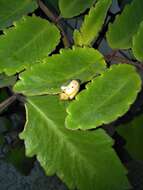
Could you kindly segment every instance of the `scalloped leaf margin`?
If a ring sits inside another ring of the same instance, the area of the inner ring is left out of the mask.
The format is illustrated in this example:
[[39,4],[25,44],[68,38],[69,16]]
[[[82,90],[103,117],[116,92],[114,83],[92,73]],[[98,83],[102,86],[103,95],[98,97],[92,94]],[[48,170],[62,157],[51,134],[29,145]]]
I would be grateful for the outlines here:
[[19,0],[0,0],[0,30],[1,30],[12,25],[14,21],[18,20],[19,19],[23,16],[34,11],[38,6],[36,0],[21,0],[23,1]]
[[0,61],[1,59],[0,68],[0,72],[4,72],[9,75],[11,75],[21,71],[24,69],[40,62],[40,60],[48,56],[55,48],[59,42],[60,40],[60,33],[57,27],[53,24],[46,20],[36,16],[28,16],[24,17],[15,23],[15,27],[13,27],[4,31],[5,34],[0,36]]
[[14,91],[21,93],[22,93],[29,96],[47,94],[56,94],[61,92],[61,86],[71,80],[76,79],[80,80],[81,84],[91,79],[106,70],[106,64],[104,60],[103,55],[95,49],[86,47],[82,48],[78,47],[74,47],[71,49],[62,49],[59,54],[55,54],[45,59],[45,63],[39,64],[24,72],[20,75],[20,81],[17,82],[14,88]]
[[[79,131],[70,131],[64,127],[64,123],[66,115],[66,107],[65,102],[61,102],[58,97],[49,95],[47,96],[39,96],[29,97],[26,104],[27,116],[27,122],[23,132],[22,132],[20,136],[25,142],[26,149],[26,153],[28,156],[32,156],[36,155],[43,168],[45,169],[47,175],[52,175],[56,173],[68,186],[70,189],[74,189],[85,190],[89,189],[92,190],[98,189],[102,190],[111,189],[129,189],[129,184],[126,175],[127,172],[119,160],[115,152],[112,148],[113,142],[111,138],[106,134],[104,130],[100,129],[93,131],[85,131],[87,132]],[[103,180],[103,176],[107,177]]]
[[77,129],[81,129],[83,130],[95,128],[103,124],[107,124],[115,120],[119,117],[126,113],[130,107],[130,106],[136,99],[137,95],[141,88],[141,81],[140,77],[135,70],[133,66],[125,64],[117,64],[119,65],[114,65],[100,76],[93,81],[87,85],[87,89],[77,95],[76,100],[71,103],[67,109],[68,115],[66,119],[66,127],[73,130]]
[[99,0],[89,11],[88,15],[85,16],[84,21],[79,31],[77,30],[74,31],[74,41],[76,45],[81,45],[79,46],[85,45],[89,45],[97,38],[100,31],[104,23],[105,18],[108,10],[111,5],[112,1],[113,0],[103,0],[101,1]]

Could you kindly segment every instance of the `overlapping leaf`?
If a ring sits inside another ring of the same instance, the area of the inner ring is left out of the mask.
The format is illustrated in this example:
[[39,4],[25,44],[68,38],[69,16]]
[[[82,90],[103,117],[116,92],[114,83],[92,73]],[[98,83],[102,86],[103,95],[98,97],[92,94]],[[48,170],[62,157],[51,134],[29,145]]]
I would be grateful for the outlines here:
[[27,67],[37,63],[46,56],[53,51],[58,43],[60,38],[60,34],[57,28],[46,20],[42,19],[39,17],[34,16],[32,17],[25,17],[16,23],[15,26],[5,31],[5,35],[0,36],[0,72],[5,71],[8,75],[13,74],[22,70]]
[[84,129],[82,130],[88,129],[95,128],[103,124],[109,123],[115,120],[120,116],[121,116],[127,112],[131,104],[135,101],[137,94],[141,88],[141,80],[139,76],[136,72],[134,67],[129,65],[124,64],[124,65],[120,64],[118,65],[114,65],[108,70],[98,77],[88,85],[86,90],[85,90],[79,94],[74,102],[70,104],[67,110],[69,114],[66,119],[66,126],[71,129]]
[[61,13],[62,16],[66,18],[71,18],[71,17],[79,15],[81,13],[86,10],[86,9],[91,7],[96,0],[71,0],[73,1],[69,0],[59,0],[59,6]]
[[124,125],[118,126],[117,130],[120,135],[126,140],[125,148],[126,146],[126,148],[134,159],[139,160],[143,160],[143,153],[142,149],[143,145],[143,114],[140,115],[134,118],[131,122],[123,124]]
[[86,190],[88,189],[93,190],[98,189],[102,190],[113,189],[128,189],[129,185],[125,175],[126,171],[121,164],[112,148],[113,143],[110,137],[101,129],[93,132],[89,131],[85,132],[81,131],[70,131],[64,127],[64,122],[66,115],[65,106],[66,108],[65,102],[60,102],[58,97],[52,96],[37,96],[28,98],[26,106],[27,114],[27,122],[25,128],[20,137],[25,140],[26,152],[27,156],[32,156],[36,155],[43,168],[45,169],[47,175],[52,175],[56,173],[71,189],[75,189],[75,187],[80,190]]
[[72,49],[66,49],[61,51],[60,54],[56,54],[46,59],[46,63],[36,65],[29,70],[21,74],[20,77],[21,80],[16,84],[15,88],[14,88],[16,92],[24,93],[26,95],[36,95],[50,93],[59,93],[61,90],[61,86],[69,80],[75,79],[79,79],[82,83],[91,79],[98,74],[102,72],[106,69],[106,65],[102,55],[96,50],[92,48],[81,48],[75,47]]
[[100,31],[104,22],[107,12],[111,4],[112,0],[101,0],[103,1],[98,1],[96,5],[95,6],[91,8],[87,16],[86,15],[83,23],[80,29],[80,31],[76,30],[75,30],[74,34],[74,38],[75,44],[80,45],[90,45],[91,42],[97,38]]
[[134,35],[133,40],[133,52],[135,56],[138,60],[143,61],[143,22],[141,22],[139,29],[137,33],[137,34]]
[[0,0],[0,30],[4,29],[4,28],[9,26],[13,24],[13,21],[15,21],[19,19],[24,15],[25,15],[30,12],[33,12],[37,7],[37,5],[36,0]]
[[132,40],[133,36],[137,31],[140,23],[143,19],[143,13],[142,9],[143,5],[143,1],[141,0],[133,0],[133,1],[130,5],[126,5],[126,6],[122,13],[115,19],[114,23],[110,25],[109,30],[107,34],[107,39],[109,43],[112,48],[120,49],[124,49],[131,48],[132,46]]

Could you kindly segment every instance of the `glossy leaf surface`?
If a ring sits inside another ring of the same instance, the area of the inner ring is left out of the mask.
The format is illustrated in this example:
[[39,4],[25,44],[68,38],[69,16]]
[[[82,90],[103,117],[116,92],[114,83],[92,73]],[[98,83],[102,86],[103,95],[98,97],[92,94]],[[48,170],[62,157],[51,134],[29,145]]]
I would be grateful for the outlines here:
[[[26,153],[28,156],[32,156],[36,155],[43,168],[44,168],[47,175],[52,175],[56,173],[69,187],[71,189],[75,189],[75,187],[80,190],[86,190],[88,189],[93,190],[98,189],[102,190],[113,189],[128,189],[129,185],[126,176],[126,171],[119,160],[117,156],[111,147],[113,143],[110,137],[101,129],[94,131],[89,131],[85,132],[81,131],[70,131],[64,127],[64,123],[66,115],[66,107],[65,102],[60,102],[58,97],[52,96],[35,96],[27,99],[26,109],[27,115],[27,122],[24,130],[20,136],[25,142],[26,149]],[[104,183],[102,182],[104,177]]]
[[69,49],[61,50],[60,54],[56,54],[46,59],[45,58],[45,63],[36,65],[29,70],[21,74],[20,77],[21,80],[17,83],[14,89],[16,92],[25,93],[23,94],[30,96],[28,95],[50,94],[57,93],[61,92],[61,86],[68,82],[70,80],[75,79],[79,79],[82,83],[91,79],[98,74],[103,72],[106,68],[106,64],[104,60],[102,55],[96,50],[92,48],[82,48],[74,47],[73,49]]
[[92,82],[87,85],[87,89],[82,92],[76,96],[76,100],[71,103],[67,109],[68,115],[66,119],[66,124],[67,128],[72,129],[81,129],[83,130],[95,128],[103,124],[107,124],[115,120],[119,117],[126,113],[130,107],[130,106],[135,100],[137,95],[141,88],[141,80],[139,76],[136,72],[134,67],[130,65],[125,65],[120,64],[118,65],[114,65],[100,76],[95,78]]

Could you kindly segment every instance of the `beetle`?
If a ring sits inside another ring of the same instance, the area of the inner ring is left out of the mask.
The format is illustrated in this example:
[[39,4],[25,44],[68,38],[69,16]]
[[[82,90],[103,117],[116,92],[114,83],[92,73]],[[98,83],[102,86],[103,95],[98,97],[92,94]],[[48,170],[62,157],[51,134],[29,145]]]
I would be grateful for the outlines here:
[[75,80],[71,80],[69,84],[66,86],[62,85],[64,86],[61,86],[62,93],[61,91],[60,95],[60,99],[63,100],[70,100],[68,99],[72,100],[76,95],[79,91],[80,87],[80,82],[79,81],[74,79]]

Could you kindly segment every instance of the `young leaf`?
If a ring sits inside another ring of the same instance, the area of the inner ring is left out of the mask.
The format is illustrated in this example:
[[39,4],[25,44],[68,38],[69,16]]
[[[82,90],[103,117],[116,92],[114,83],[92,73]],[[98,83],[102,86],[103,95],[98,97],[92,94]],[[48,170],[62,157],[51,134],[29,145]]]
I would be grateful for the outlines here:
[[4,28],[12,25],[13,23],[13,21],[15,21],[21,18],[22,16],[27,14],[28,13],[32,12],[38,7],[36,1],[34,0],[21,0],[23,1],[19,0],[0,0],[0,30],[4,29]]
[[114,23],[110,25],[109,30],[107,34],[107,39],[109,43],[112,48],[123,49],[127,49],[132,47],[132,38],[133,36],[137,31],[140,23],[143,19],[143,13],[142,9],[143,5],[143,1],[141,0],[134,0],[130,5],[126,5],[126,6],[122,13],[118,16],[117,17]]
[[77,94],[76,100],[72,102],[69,106],[67,110],[68,114],[69,114],[66,119],[66,124],[67,128],[72,129],[81,129],[83,130],[88,129],[95,128],[103,124],[107,124],[115,120],[127,112],[131,104],[135,101],[137,94],[141,88],[141,80],[139,76],[136,72],[134,67],[129,65],[124,64],[124,65],[120,64],[118,65],[114,65],[108,70],[89,84],[87,85],[87,89],[82,92],[78,95]]
[[24,93],[24,94],[29,96],[33,95],[57,93],[61,92],[61,86],[70,80],[75,79],[79,79],[82,83],[91,79],[98,74],[103,72],[106,68],[106,64],[104,60],[102,55],[96,50],[92,48],[81,48],[75,47],[72,49],[66,49],[61,50],[60,54],[56,54],[46,59],[46,63],[36,65],[29,70],[21,74],[20,76],[20,80],[13,89],[17,92]]
[[134,35],[133,40],[133,52],[135,56],[138,60],[143,61],[143,22],[141,22],[138,32]]
[[120,135],[126,140],[126,144],[125,146],[126,148],[133,157],[134,159],[139,160],[143,160],[143,153],[142,149],[143,145],[143,114],[141,114],[133,119],[132,121],[122,125],[118,126],[117,130]]
[[74,40],[76,45],[81,45],[79,46],[86,45],[90,45],[92,41],[96,39],[97,38],[100,31],[104,22],[107,12],[110,6],[112,1],[110,0],[101,0],[103,1],[98,1],[96,5],[90,9],[89,13],[85,17],[84,21],[80,29],[80,31],[76,30],[74,32]]
[[26,110],[27,114],[27,122],[23,132],[21,133],[20,138],[25,140],[26,152],[27,156],[32,156],[36,155],[43,168],[44,168],[47,175],[51,175],[56,174],[68,185],[70,189],[74,189],[85,190],[89,189],[92,190],[98,189],[102,190],[111,189],[128,189],[129,185],[126,176],[126,170],[124,169],[115,153],[111,147],[113,143],[110,137],[101,129],[94,131],[89,131],[85,132],[81,131],[70,131],[64,127],[64,122],[66,115],[66,107],[65,102],[60,102],[58,97],[52,96],[35,96],[27,99]]
[[0,36],[0,58],[1,62],[0,67],[0,72],[4,71],[5,72],[9,75],[11,75],[35,64],[45,57],[54,50],[59,41],[60,37],[60,34],[57,28],[52,24],[48,22],[48,21],[35,16],[31,17],[26,16],[15,24],[15,27],[13,27],[5,31],[5,35]]
[[61,16],[66,18],[70,18],[78,15],[83,12],[88,8],[89,8],[94,4],[95,0],[71,0],[73,1],[69,0],[59,0],[59,7],[61,12]]

